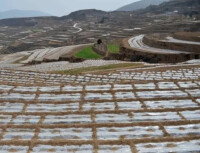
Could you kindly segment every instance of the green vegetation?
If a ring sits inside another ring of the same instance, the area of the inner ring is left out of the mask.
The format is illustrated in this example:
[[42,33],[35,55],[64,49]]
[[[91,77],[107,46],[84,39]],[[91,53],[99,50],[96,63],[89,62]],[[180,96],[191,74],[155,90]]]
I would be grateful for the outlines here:
[[85,59],[98,59],[102,58],[102,56],[98,54],[93,51],[92,46],[90,46],[88,47],[83,49],[75,54],[75,57]]
[[108,46],[108,50],[112,53],[119,53],[120,51],[120,46],[115,44],[109,44]]
[[97,71],[106,71],[106,70],[108,71],[117,69],[121,68],[125,68],[129,67],[134,68],[144,67],[144,65],[140,63],[122,63],[118,64],[114,64],[102,66],[96,66],[84,68],[79,68],[70,70],[62,71],[56,71],[51,73],[63,74],[67,74],[76,75],[86,72]]

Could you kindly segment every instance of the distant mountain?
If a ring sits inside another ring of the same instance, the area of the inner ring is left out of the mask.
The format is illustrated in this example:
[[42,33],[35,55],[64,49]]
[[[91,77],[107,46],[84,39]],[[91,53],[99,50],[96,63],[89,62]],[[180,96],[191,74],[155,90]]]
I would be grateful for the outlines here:
[[164,2],[168,1],[170,0],[142,0],[135,2],[124,6],[116,10],[119,11],[132,11],[140,9],[143,9],[151,5],[158,5]]
[[66,19],[81,20],[86,20],[88,19],[98,17],[96,18],[102,17],[108,13],[100,10],[92,9],[84,9],[86,10],[81,10],[73,12],[66,16],[61,17],[62,19]]
[[21,18],[30,17],[34,17],[49,16],[53,16],[51,15],[50,14],[39,11],[25,10],[10,10],[8,11],[0,12],[0,19],[15,18]]
[[200,0],[170,0],[172,1],[165,2],[157,6],[152,5],[142,10],[137,11],[138,14],[144,14],[146,13],[161,14],[176,11],[177,13],[191,16],[194,15],[199,15],[200,13]]

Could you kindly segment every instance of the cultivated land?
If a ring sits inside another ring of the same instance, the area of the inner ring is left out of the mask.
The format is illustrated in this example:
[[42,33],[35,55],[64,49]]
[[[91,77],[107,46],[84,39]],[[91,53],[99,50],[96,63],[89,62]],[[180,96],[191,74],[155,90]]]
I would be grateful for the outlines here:
[[[140,36],[133,37],[128,40],[128,42],[130,46],[131,47],[136,49],[140,49],[142,51],[151,53],[164,54],[179,54],[184,53],[186,54],[190,52],[180,51],[175,50],[163,49],[151,47],[143,43],[143,41],[144,35],[138,35]],[[178,40],[181,41],[183,44],[183,41],[182,40]],[[200,47],[200,43],[198,43],[199,45]],[[191,41],[190,43],[192,43]]]
[[120,46],[117,44],[109,44],[108,47],[109,52],[114,53],[119,53],[120,51]]
[[88,46],[90,47],[87,47],[83,49],[75,54],[75,57],[79,58],[88,59],[100,59],[101,57],[101,56],[94,52],[92,48],[92,46]]
[[[198,15],[194,16],[180,11],[199,10],[189,6],[184,8],[181,2],[185,4],[187,0],[166,3],[173,12],[164,12],[165,6],[161,6],[156,9],[152,6],[144,10],[133,12],[106,12],[95,10],[86,10],[74,12],[67,16],[59,18],[55,17],[0,20],[0,149],[0,153],[52,153],[135,153],[176,152],[180,153],[187,152],[200,152],[200,55],[199,44],[200,40],[199,25],[200,21]],[[91,46],[99,39],[103,40],[103,44],[100,48],[106,44],[108,51],[102,51]],[[179,14],[173,11],[179,9]],[[177,32],[178,31],[192,31],[190,32]],[[157,13],[151,13],[157,10]]]
[[4,20],[0,22],[0,52],[5,53],[12,53],[24,51],[28,50],[41,49],[53,47],[60,47],[74,45],[93,43],[98,39],[102,39],[108,41],[130,37],[134,35],[153,33],[160,33],[182,31],[195,31],[199,30],[199,20],[195,20],[191,17],[184,16],[177,14],[168,15],[164,14],[142,14],[135,12],[100,12],[97,10],[86,10],[82,12],[85,16],[81,16],[81,12],[74,12],[71,16],[65,16],[61,18],[47,17],[49,18],[33,18],[21,19],[17,21],[13,19],[8,20]]
[[84,152],[125,152],[129,153],[142,152],[156,152],[162,150],[166,152],[198,152],[200,149],[200,121],[199,117],[200,113],[200,69],[199,65],[180,64],[179,66],[153,66],[145,68],[125,68],[102,73],[88,73],[83,75],[53,74],[7,70],[0,70],[0,141],[0,150],[4,152]]

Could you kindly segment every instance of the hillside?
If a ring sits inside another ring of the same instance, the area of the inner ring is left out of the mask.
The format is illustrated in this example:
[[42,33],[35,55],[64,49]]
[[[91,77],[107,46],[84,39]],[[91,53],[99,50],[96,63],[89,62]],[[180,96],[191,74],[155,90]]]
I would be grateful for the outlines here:
[[176,11],[177,12],[180,14],[189,15],[191,16],[192,15],[200,14],[200,1],[198,0],[171,0],[173,1],[165,2],[157,6],[152,6],[154,5],[147,7],[147,8],[137,12],[140,14],[151,13],[157,14],[160,14],[170,12]]
[[51,16],[50,14],[39,11],[25,10],[10,10],[8,11],[0,12],[0,19],[14,18],[18,18],[31,17],[36,17],[47,16]]
[[169,1],[167,0],[142,0],[135,2],[124,6],[116,10],[119,11],[131,11],[145,8],[151,5],[158,5],[166,1]]
[[66,16],[64,16],[60,19],[66,19],[81,20],[85,20],[89,18],[100,17],[104,16],[104,15],[108,13],[100,10],[92,9],[87,9],[85,10],[81,10],[73,12]]

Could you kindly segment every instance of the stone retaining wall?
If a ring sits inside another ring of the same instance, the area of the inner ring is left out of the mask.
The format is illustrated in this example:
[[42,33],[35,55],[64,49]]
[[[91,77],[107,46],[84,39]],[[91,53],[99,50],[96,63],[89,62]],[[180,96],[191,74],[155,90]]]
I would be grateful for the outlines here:
[[107,56],[103,59],[108,60],[124,60],[125,58],[125,56],[123,54],[119,53],[110,53],[109,51],[108,56]]
[[92,48],[94,51],[95,52],[100,55],[103,56],[107,56],[108,52],[107,46],[104,44],[94,44],[92,47]]
[[67,61],[71,63],[74,63],[83,62],[85,59],[74,57],[76,56],[61,56],[59,59],[59,61]]

